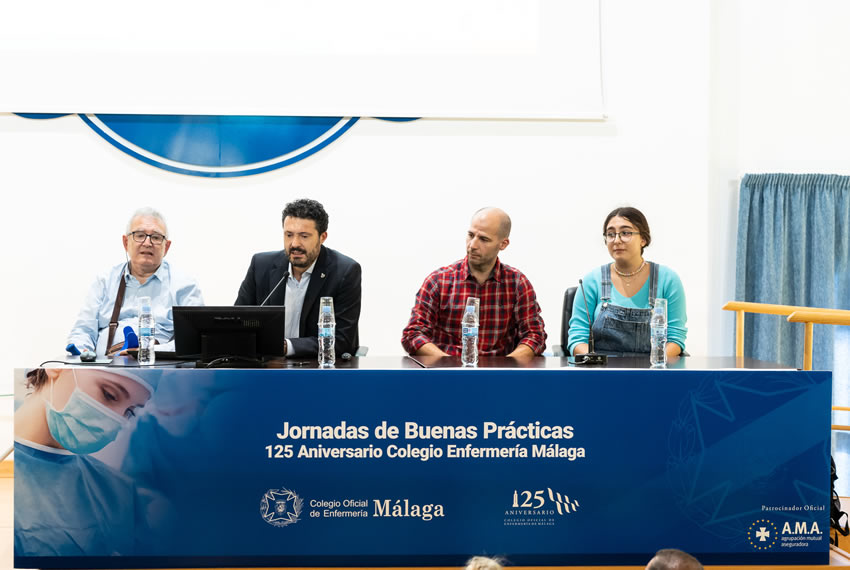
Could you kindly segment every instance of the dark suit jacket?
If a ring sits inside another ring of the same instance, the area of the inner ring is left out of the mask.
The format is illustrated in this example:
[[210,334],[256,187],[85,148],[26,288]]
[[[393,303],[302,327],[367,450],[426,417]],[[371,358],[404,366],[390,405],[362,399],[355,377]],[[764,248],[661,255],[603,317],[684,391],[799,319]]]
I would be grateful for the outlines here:
[[[299,324],[299,338],[290,339],[294,352],[294,356],[315,358],[318,353],[318,318],[320,297],[329,296],[334,298],[334,310],[336,322],[335,351],[338,357],[345,353],[354,354],[359,346],[358,325],[361,307],[361,267],[356,261],[332,249],[322,246],[312,273],[305,297]],[[239,291],[235,305],[259,305],[289,269],[289,261],[284,251],[255,253]],[[284,305],[286,284],[282,283],[265,305]]]

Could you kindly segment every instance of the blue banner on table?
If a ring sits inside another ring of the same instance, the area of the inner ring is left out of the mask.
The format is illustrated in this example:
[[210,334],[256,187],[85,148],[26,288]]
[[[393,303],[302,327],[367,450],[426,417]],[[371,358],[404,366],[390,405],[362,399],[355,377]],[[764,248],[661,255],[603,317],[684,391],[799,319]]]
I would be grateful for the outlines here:
[[831,375],[827,372],[752,370],[697,371],[503,370],[336,370],[149,370],[137,372],[158,388],[150,402],[113,443],[92,456],[66,455],[63,463],[40,461],[44,451],[16,441],[15,567],[52,568],[220,566],[348,566],[461,565],[471,554],[504,555],[515,565],[644,564],[657,548],[674,546],[695,554],[706,564],[827,564]]

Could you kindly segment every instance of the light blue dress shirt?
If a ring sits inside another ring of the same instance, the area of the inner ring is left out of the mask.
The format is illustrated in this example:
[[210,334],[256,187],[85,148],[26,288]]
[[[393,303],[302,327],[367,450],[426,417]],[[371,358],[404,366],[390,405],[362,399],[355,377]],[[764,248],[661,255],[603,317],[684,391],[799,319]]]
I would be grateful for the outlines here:
[[316,261],[302,274],[300,281],[295,279],[292,274],[292,270],[291,266],[286,286],[285,305],[285,337],[287,341],[287,356],[294,354],[294,349],[288,339],[300,337],[300,319],[307,290]]
[[108,328],[119,286],[119,278],[122,274],[126,282],[125,296],[119,317],[113,344],[123,342],[124,338],[123,329],[129,324],[138,335],[139,297],[150,296],[155,322],[155,337],[159,343],[157,350],[174,351],[173,338],[174,333],[172,311],[173,305],[204,305],[201,292],[196,281],[173,270],[165,259],[156,271],[143,285],[128,272],[126,263],[122,263],[98,276],[90,288],[85,301],[66,342],[75,344],[78,349],[94,350],[99,357],[107,352]]

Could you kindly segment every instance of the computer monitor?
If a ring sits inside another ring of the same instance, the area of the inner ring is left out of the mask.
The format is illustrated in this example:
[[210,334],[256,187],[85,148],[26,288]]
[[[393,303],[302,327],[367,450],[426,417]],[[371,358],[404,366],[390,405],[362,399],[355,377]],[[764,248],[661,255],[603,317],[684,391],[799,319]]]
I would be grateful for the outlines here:
[[176,357],[188,360],[199,360],[207,362],[223,358],[261,360],[267,357],[284,356],[285,323],[283,306],[173,306],[173,315]]

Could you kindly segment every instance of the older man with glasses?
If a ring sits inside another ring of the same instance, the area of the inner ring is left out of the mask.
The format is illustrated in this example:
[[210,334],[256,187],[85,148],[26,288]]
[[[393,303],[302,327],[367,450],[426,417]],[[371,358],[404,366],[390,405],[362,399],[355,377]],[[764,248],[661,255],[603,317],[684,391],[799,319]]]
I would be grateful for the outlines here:
[[129,324],[138,335],[139,298],[149,296],[156,324],[155,337],[160,350],[173,350],[173,325],[170,308],[175,305],[203,305],[201,293],[196,281],[175,271],[164,258],[171,246],[164,216],[152,208],[142,208],[133,213],[122,238],[127,260],[98,276],[90,288],[86,299],[68,338],[68,343],[81,351],[86,350],[94,351],[98,356],[118,353],[124,344],[124,328]]

